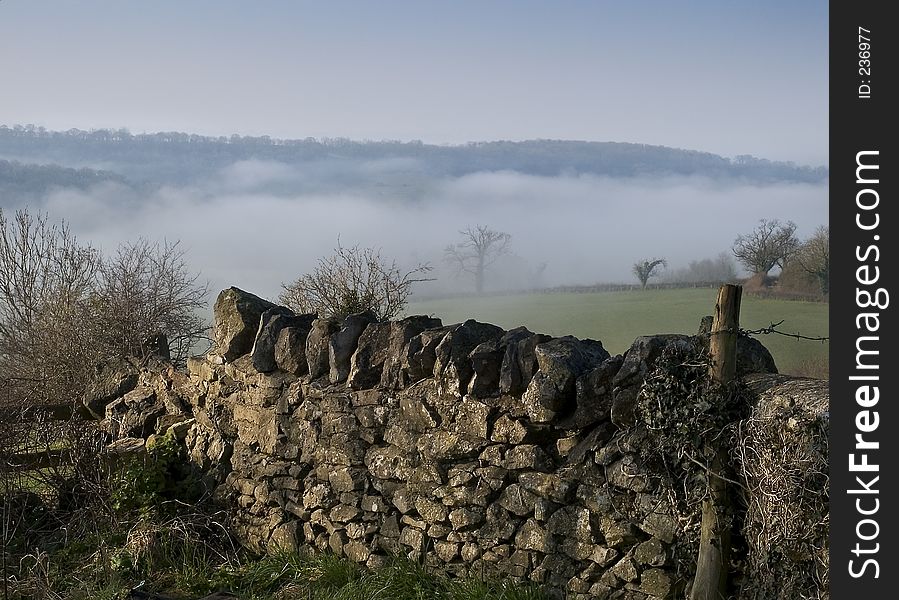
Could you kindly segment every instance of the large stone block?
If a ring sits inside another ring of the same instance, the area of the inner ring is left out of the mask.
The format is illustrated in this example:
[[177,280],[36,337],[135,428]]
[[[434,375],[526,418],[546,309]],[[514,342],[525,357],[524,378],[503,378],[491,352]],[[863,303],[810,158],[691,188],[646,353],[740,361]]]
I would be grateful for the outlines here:
[[498,340],[505,332],[501,328],[494,325],[469,320],[452,329],[441,341],[436,348],[436,358],[434,368],[434,376],[437,382],[438,391],[461,396],[466,394],[470,380],[474,372],[470,357],[471,352],[479,345],[485,342]]
[[330,337],[338,331],[340,327],[336,320],[328,318],[314,320],[306,340],[306,347],[305,352],[309,378],[314,380],[330,373],[329,350]]
[[266,311],[277,307],[276,305],[235,287],[231,287],[219,293],[213,308],[214,317],[213,334],[215,345],[214,352],[222,357],[226,361],[230,361],[250,351],[258,330],[261,316]]
[[328,344],[329,362],[329,381],[333,384],[345,381],[349,375],[351,358],[357,347],[358,340],[367,326],[377,320],[374,314],[369,311],[348,315],[338,331],[330,336]]

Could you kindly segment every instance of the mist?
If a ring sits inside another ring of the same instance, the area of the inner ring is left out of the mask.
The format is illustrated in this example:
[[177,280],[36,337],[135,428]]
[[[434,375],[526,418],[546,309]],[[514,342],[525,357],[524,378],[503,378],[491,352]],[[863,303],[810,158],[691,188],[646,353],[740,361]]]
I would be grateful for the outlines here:
[[[65,220],[79,239],[109,253],[120,243],[142,236],[154,240],[180,240],[190,266],[208,282],[213,293],[232,284],[273,299],[283,284],[310,270],[338,244],[378,247],[384,257],[408,268],[421,263],[432,264],[436,281],[420,283],[414,292],[423,297],[471,291],[472,281],[456,277],[443,261],[443,247],[460,240],[459,230],[480,224],[511,234],[511,254],[497,264],[485,291],[632,281],[631,266],[640,257],[666,257],[671,270],[729,249],[737,235],[750,231],[762,217],[794,221],[799,225],[797,236],[806,237],[827,220],[827,183],[751,183],[694,176],[621,178],[590,175],[541,176],[511,171],[481,172],[455,177],[428,177],[416,171],[414,161],[394,160],[290,165],[269,161],[237,161],[202,182],[143,191],[112,182],[81,190],[62,187],[46,194],[30,208],[48,212],[52,220]],[[379,185],[371,185],[372,172],[379,176]]]

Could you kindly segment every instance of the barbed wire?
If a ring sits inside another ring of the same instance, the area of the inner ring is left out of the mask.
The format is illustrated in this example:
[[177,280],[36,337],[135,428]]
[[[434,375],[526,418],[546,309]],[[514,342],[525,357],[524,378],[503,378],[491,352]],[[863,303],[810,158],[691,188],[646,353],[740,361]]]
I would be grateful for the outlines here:
[[771,323],[768,327],[764,327],[756,330],[751,330],[739,329],[739,334],[750,335],[762,335],[775,334],[800,340],[819,341],[829,341],[829,336],[806,336],[799,333],[790,333],[777,330],[777,327],[783,324],[785,320],[782,320],[776,323]]

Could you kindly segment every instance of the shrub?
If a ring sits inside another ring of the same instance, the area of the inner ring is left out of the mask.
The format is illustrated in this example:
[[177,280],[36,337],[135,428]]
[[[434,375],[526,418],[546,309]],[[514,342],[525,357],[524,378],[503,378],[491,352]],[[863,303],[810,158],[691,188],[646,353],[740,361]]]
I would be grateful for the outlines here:
[[403,270],[394,262],[389,263],[381,257],[379,249],[357,247],[347,248],[338,244],[333,255],[319,260],[318,265],[312,272],[301,276],[291,284],[282,284],[283,290],[279,298],[280,302],[299,313],[316,313],[322,317],[333,317],[339,320],[351,314],[370,310],[380,321],[397,316],[404,309],[414,283],[429,280],[422,276],[432,269],[423,263],[410,270]]

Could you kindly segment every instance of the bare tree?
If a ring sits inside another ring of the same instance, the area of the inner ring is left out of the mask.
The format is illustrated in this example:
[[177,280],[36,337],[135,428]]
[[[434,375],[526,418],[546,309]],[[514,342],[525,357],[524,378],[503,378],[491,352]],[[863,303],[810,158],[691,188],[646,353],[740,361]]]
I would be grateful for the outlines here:
[[142,357],[148,353],[147,341],[161,333],[166,336],[174,365],[182,365],[191,351],[192,346],[204,336],[207,326],[197,312],[204,307],[208,290],[206,284],[198,284],[198,276],[189,271],[184,258],[184,253],[178,242],[152,243],[142,237],[135,242],[122,244],[115,255],[103,261],[99,271],[93,299],[101,321],[100,334],[112,354]]
[[632,270],[635,276],[637,277],[641,284],[643,289],[645,289],[650,278],[658,275],[656,269],[667,266],[667,261],[663,258],[654,258],[650,259],[643,259],[639,260],[633,265]]
[[173,361],[184,360],[189,347],[202,333],[205,325],[195,311],[203,306],[206,291],[188,271],[177,243],[152,244],[144,240],[121,246],[117,255],[105,260],[92,247],[79,244],[65,225],[50,225],[45,215],[32,216],[27,210],[20,210],[11,222],[0,210],[0,377],[12,401],[25,404],[78,401],[89,382],[96,362],[116,356],[144,355],[144,340],[160,331],[173,341]]
[[791,221],[782,224],[778,219],[770,220],[762,219],[759,226],[749,234],[738,236],[734,243],[733,250],[734,255],[748,270],[757,275],[767,276],[768,272],[776,266],[782,267],[787,258],[798,248],[799,243],[795,235],[797,225]]
[[795,255],[795,259],[805,272],[815,278],[819,285],[821,293],[825,295],[829,293],[829,227],[823,226],[817,228],[814,234],[800,246]]
[[341,319],[350,314],[369,310],[381,321],[397,316],[405,306],[414,283],[431,280],[423,276],[432,269],[428,264],[420,264],[410,270],[402,270],[394,261],[389,263],[381,257],[379,250],[373,248],[343,247],[339,242],[332,256],[320,259],[316,268],[310,273],[303,275],[290,284],[282,284],[283,290],[279,298],[280,302],[297,312],[317,314]]
[[486,271],[502,256],[507,254],[511,236],[507,233],[496,231],[481,225],[465,229],[459,232],[464,239],[460,242],[446,247],[444,253],[445,260],[456,269],[457,276],[463,272],[473,275],[477,294],[483,293]]
[[88,246],[81,246],[65,225],[58,227],[49,224],[45,215],[32,216],[27,210],[17,211],[11,222],[0,209],[0,379],[7,390],[7,398],[14,402],[28,404],[42,403],[52,398],[61,403],[79,397],[79,384],[84,382],[98,353],[91,340],[90,314],[87,303],[100,263],[99,254]]

